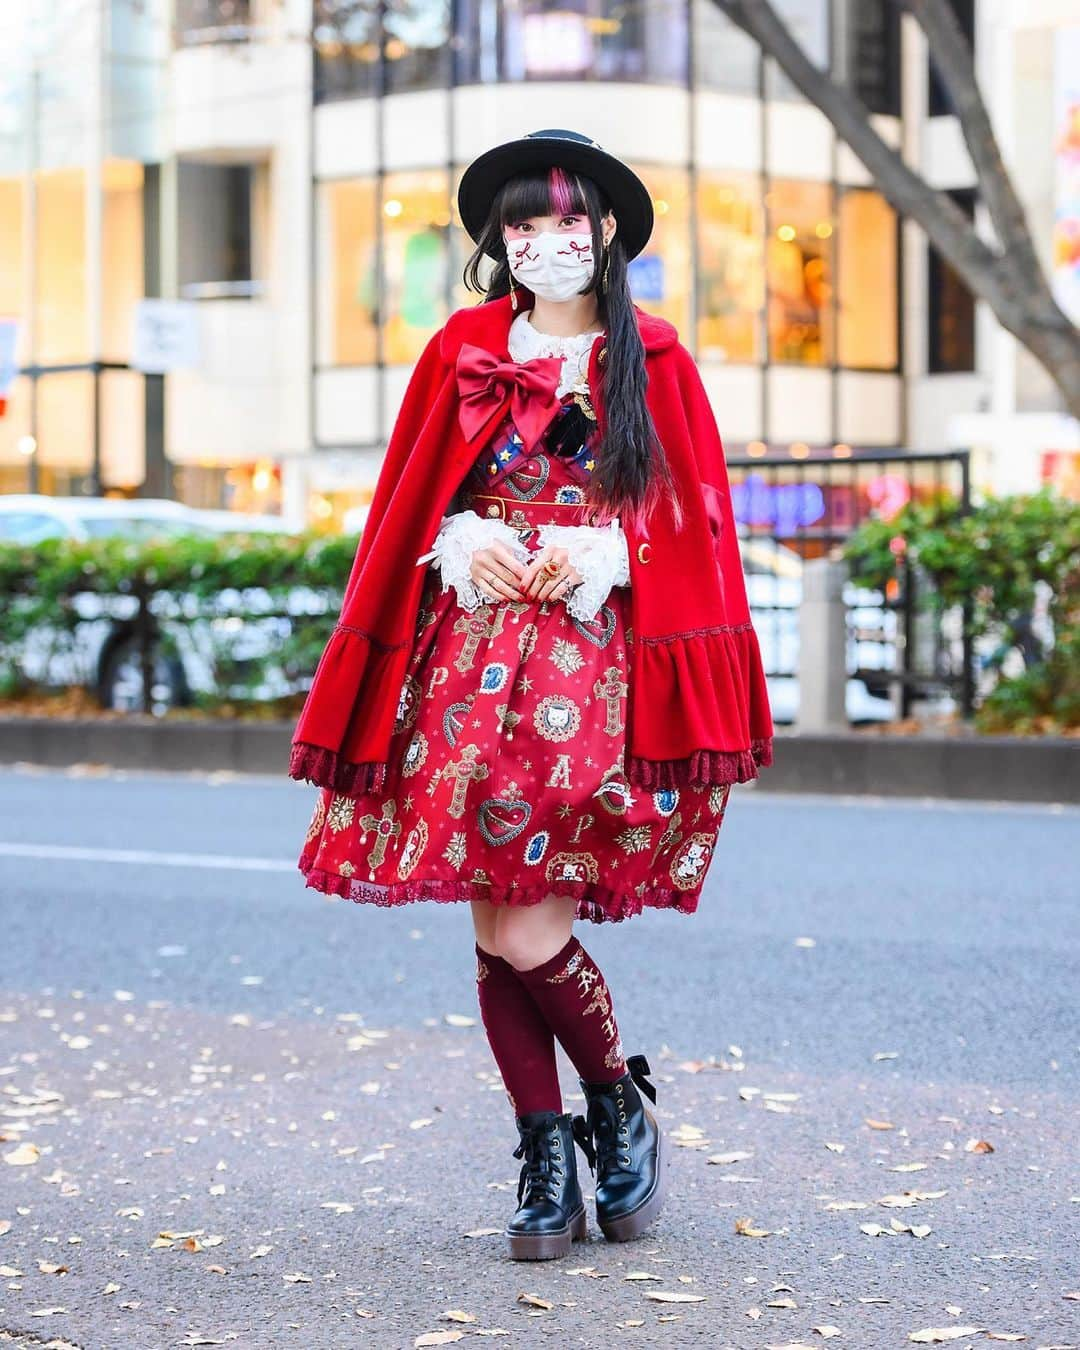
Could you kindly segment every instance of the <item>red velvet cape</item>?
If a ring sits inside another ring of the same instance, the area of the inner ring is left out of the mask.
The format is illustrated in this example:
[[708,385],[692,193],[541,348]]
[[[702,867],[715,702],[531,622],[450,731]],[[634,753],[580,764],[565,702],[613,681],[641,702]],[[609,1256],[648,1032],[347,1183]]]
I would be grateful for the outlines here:
[[[721,438],[696,365],[671,324],[634,307],[646,351],[647,401],[683,504],[684,524],[677,530],[666,502],[655,511],[641,534],[624,519],[630,559],[631,630],[627,770],[631,782],[646,788],[717,785],[757,778],[759,766],[772,763],[772,723],[757,637],[751,625]],[[293,736],[289,776],[353,796],[381,787],[428,567],[415,560],[429,550],[446,509],[507,408],[505,403],[467,440],[460,426],[455,362],[462,343],[472,343],[508,361],[508,332],[515,313],[507,296],[456,311],[427,344],[415,368],[395,424],[348,581],[341,614],[321,657]],[[599,334],[590,354],[588,378],[595,409],[603,427],[601,362],[606,355]],[[529,291],[519,290],[519,305],[533,302]]]

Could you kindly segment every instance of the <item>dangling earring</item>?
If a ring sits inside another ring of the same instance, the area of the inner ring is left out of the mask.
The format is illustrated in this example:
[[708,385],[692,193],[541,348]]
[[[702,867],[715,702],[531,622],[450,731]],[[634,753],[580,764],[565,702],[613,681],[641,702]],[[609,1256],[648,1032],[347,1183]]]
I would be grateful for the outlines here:
[[509,280],[511,307],[516,312],[518,308],[517,292],[514,285],[513,274],[509,272]]
[[610,261],[610,249],[605,250],[605,260],[600,283],[600,289],[606,293],[608,288],[608,280]]

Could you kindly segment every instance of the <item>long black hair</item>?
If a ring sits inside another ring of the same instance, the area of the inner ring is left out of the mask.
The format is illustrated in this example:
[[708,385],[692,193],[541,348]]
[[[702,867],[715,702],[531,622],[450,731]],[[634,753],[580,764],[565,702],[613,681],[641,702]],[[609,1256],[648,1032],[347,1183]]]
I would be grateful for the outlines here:
[[[601,365],[605,426],[587,496],[601,524],[625,512],[639,528],[663,496],[670,499],[677,520],[680,514],[674,482],[645,399],[647,380],[644,349],[629,289],[626,254],[617,229],[609,244],[604,246],[601,222],[612,206],[593,179],[557,169],[517,175],[499,187],[477,246],[464,266],[463,279],[468,290],[486,293],[486,301],[509,294],[511,278],[503,235],[504,226],[533,216],[587,214],[591,224],[595,265],[591,280],[581,293],[596,292],[600,318],[605,327],[607,356]],[[487,255],[495,263],[486,286],[480,276]]]

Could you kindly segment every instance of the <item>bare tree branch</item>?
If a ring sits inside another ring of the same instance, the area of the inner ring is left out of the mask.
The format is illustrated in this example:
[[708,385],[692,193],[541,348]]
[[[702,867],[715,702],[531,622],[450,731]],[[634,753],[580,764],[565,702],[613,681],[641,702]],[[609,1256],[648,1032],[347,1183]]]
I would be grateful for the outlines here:
[[1006,261],[1026,279],[1031,270],[1042,275],[1025,213],[1004,163],[990,117],[977,81],[972,52],[952,6],[939,0],[897,0],[911,12],[922,28],[928,41],[930,57],[948,92],[979,180],[981,196],[986,203]]
[[[943,80],[957,108],[963,107],[969,123],[964,130],[985,200],[993,203],[991,217],[998,239],[984,242],[948,193],[933,187],[886,142],[872,124],[870,111],[853,92],[813,65],[768,0],[714,0],[715,6],[773,57],[794,85],[827,117],[835,130],[868,169],[880,191],[900,214],[916,221],[976,297],[986,301],[1001,324],[1035,355],[1058,385],[1070,414],[1080,418],[1080,333],[1057,304],[1036,255],[1027,223],[1004,165],[977,87],[973,96],[966,86],[975,84],[974,61],[957,25],[943,37]],[[910,7],[917,20],[933,11],[932,33],[945,32],[945,0],[898,0]]]

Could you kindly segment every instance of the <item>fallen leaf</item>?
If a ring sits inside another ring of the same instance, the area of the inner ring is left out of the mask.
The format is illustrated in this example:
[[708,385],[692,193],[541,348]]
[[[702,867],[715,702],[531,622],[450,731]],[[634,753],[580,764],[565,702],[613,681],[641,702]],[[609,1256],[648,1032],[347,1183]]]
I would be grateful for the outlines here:
[[478,1318],[474,1315],[457,1309],[448,1310],[440,1315],[442,1319],[464,1323],[475,1323]]
[[449,1025],[457,1027],[468,1027],[475,1026],[477,1022],[477,1018],[455,1013],[447,1013],[444,1017],[445,1022]]
[[540,1298],[536,1295],[523,1292],[519,1294],[516,1301],[527,1305],[532,1306],[546,1310],[550,1310],[554,1307],[553,1303]]
[[47,1307],[30,1311],[29,1315],[33,1317],[46,1317],[67,1312],[66,1307],[56,1306],[51,1307]]
[[754,1226],[754,1222],[751,1218],[745,1217],[740,1218],[736,1218],[734,1227],[737,1235],[759,1238],[771,1235],[771,1230],[767,1230]]
[[1017,1342],[1026,1340],[1027,1336],[1023,1334],[1011,1333],[999,1333],[989,1332],[985,1334],[988,1340],[1006,1342]]
[[629,1273],[622,1278],[628,1281],[662,1281],[663,1277],[651,1272],[638,1271]]
[[736,1151],[732,1152],[712,1155],[708,1156],[707,1161],[710,1164],[726,1165],[735,1163],[753,1158],[754,1154],[751,1152],[742,1152]]
[[37,1145],[29,1142],[24,1142],[8,1153],[4,1155],[4,1162],[12,1166],[25,1166],[37,1163],[41,1155],[41,1151]]
[[795,1309],[799,1306],[793,1299],[786,1297],[766,1301],[766,1306],[776,1308]]
[[269,1255],[273,1249],[271,1245],[260,1245],[253,1250],[250,1254],[249,1259],[259,1259]]
[[974,1138],[968,1140],[965,1146],[965,1151],[973,1153],[988,1154],[994,1152],[994,1147],[988,1141]]
[[282,1275],[283,1281],[290,1283],[311,1283],[313,1278],[300,1272],[290,1272]]
[[706,1296],[681,1291],[653,1290],[646,1290],[645,1297],[651,1300],[669,1303],[692,1303],[706,1301]]
[[838,1327],[830,1325],[813,1326],[812,1331],[820,1336],[824,1339],[830,1339],[842,1335],[841,1331]]
[[828,1150],[837,1153],[843,1153],[846,1146],[842,1143],[826,1141],[824,1146]]
[[416,1338],[413,1343],[413,1347],[421,1347],[441,1345],[456,1342],[464,1338],[465,1333],[457,1330],[447,1329],[425,1333]]
[[894,1129],[894,1125],[889,1122],[866,1118],[864,1123],[871,1129],[885,1131]]
[[0,1267],[0,1278],[11,1279],[23,1277],[24,1272],[14,1266],[4,1265]]
[[905,1173],[926,1170],[928,1164],[920,1162],[912,1162],[896,1165],[886,1170],[899,1173]]
[[909,1341],[920,1344],[941,1343],[962,1339],[974,1335],[980,1334],[981,1328],[969,1326],[942,1328],[929,1328],[908,1334]]
[[65,1265],[58,1264],[39,1259],[37,1263],[39,1272],[43,1274],[63,1274],[68,1273],[69,1268]]

